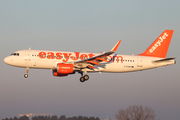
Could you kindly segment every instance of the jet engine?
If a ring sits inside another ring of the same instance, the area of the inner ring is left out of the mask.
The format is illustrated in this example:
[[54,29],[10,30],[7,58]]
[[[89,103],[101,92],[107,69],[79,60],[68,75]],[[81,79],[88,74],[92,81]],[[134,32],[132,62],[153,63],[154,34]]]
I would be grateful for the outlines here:
[[68,76],[68,74],[62,74],[57,72],[57,69],[54,69],[53,72],[53,76],[62,77],[64,76]]
[[59,63],[57,65],[57,69],[54,69],[53,71],[53,75],[56,76],[62,77],[63,76],[68,76],[68,74],[73,74],[74,73],[73,68],[73,64],[69,64]]

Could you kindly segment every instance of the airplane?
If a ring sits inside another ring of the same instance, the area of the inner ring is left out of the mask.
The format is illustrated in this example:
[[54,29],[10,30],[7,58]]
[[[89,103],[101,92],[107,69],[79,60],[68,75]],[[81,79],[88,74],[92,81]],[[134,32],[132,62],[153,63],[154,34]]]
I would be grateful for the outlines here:
[[117,50],[119,45],[121,42],[121,40],[117,42],[117,43],[109,52],[99,53],[72,52],[62,51],[39,50],[31,50],[33,49],[26,50],[22,50],[14,52],[9,56],[4,59],[4,62],[9,65],[13,66],[26,68],[26,74],[23,76],[27,79],[28,75],[29,68],[46,69],[51,69],[52,71],[53,76],[62,77],[77,73],[81,73],[80,82],[84,82],[88,80],[89,78],[90,77],[86,74],[92,72],[100,72],[98,73],[105,72],[116,73],[127,72],[140,71],[148,69],[157,68],[169,65],[175,64],[176,62],[173,57],[169,58],[166,58],[166,56],[169,46],[173,33],[174,30],[165,30],[143,53],[135,55],[127,55],[115,54],[116,50]]

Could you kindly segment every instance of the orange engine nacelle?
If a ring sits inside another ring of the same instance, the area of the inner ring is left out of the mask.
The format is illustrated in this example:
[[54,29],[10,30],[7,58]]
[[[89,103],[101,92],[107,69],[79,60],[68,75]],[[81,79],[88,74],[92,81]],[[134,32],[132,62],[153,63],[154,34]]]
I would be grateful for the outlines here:
[[57,69],[54,69],[53,71],[53,75],[56,76],[62,77],[63,76],[68,76],[68,74],[74,74],[73,68],[73,64],[69,64],[59,63],[57,65]]
[[69,74],[73,73],[73,64],[68,64],[58,63],[57,66],[57,72],[61,74]]
[[57,72],[57,69],[53,70],[53,76],[61,77],[66,76],[68,76],[68,74],[62,74]]

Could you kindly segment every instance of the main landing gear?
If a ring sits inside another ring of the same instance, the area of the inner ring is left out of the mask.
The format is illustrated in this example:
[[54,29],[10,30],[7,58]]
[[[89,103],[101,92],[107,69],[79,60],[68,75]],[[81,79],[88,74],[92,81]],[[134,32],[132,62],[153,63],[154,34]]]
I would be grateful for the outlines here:
[[84,76],[83,77],[83,72],[79,73],[81,74],[80,81],[80,82],[84,82],[88,80],[89,78],[89,76],[88,76],[86,71]]
[[28,76],[29,68],[27,66],[26,70],[26,74],[24,74],[24,77],[27,78]]

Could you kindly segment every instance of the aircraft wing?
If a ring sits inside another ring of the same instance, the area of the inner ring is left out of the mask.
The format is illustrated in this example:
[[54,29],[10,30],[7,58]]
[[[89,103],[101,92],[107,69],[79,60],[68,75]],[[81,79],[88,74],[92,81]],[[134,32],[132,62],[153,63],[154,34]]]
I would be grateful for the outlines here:
[[74,62],[74,64],[77,68],[81,68],[88,67],[90,69],[94,69],[95,68],[94,65],[101,65],[98,63],[105,61],[107,62],[107,56],[111,55],[111,54],[115,53],[118,48],[119,44],[120,44],[121,40],[119,41],[118,42],[111,50],[111,51],[103,53],[99,55],[89,58],[82,60],[81,60]]

